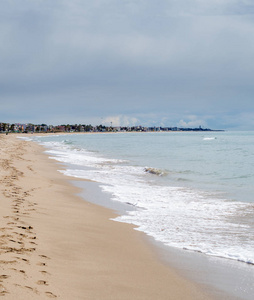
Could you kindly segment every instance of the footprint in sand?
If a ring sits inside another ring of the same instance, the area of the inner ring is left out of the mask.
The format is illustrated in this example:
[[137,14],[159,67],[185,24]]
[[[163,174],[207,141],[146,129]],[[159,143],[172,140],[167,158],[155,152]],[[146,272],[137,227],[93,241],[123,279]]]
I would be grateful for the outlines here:
[[9,241],[16,243],[16,241],[11,239]]
[[33,245],[38,245],[34,242],[28,242]]
[[14,222],[8,222],[7,225],[16,225],[16,223]]
[[29,236],[21,233],[15,232],[12,233],[19,235],[24,238],[28,237]]
[[8,261],[0,260],[0,264],[14,264],[18,262],[16,260]]
[[25,286],[25,288],[27,288],[31,290],[33,290],[33,288],[28,286]]
[[49,259],[51,259],[45,255],[38,255],[42,258]]
[[18,254],[24,254],[26,252],[32,252],[36,250],[36,248],[20,248],[20,249],[9,247],[4,247],[1,249],[5,250],[5,253],[14,252]]
[[26,286],[24,287],[32,291],[37,294],[39,293],[37,289],[35,288],[33,288],[29,286]]
[[11,276],[8,275],[0,275],[0,280],[5,279],[6,279]]
[[50,275],[48,272],[43,270],[44,271],[40,271],[40,273],[42,273],[44,275]]
[[36,282],[38,283],[36,284],[41,285],[48,285],[47,281],[43,280],[40,280]]
[[1,284],[0,285],[0,296],[3,296],[7,294],[8,292],[5,287]]
[[0,238],[11,238],[13,236],[11,235],[5,234],[7,235],[1,235]]
[[23,270],[18,270],[14,268],[9,269],[23,274],[26,275],[26,272]]
[[27,263],[29,263],[29,260],[21,257],[15,257],[16,259],[21,260]]
[[50,298],[57,298],[57,296],[50,292],[45,292],[46,296],[48,296]]
[[4,228],[0,228],[0,231],[12,230],[14,228],[6,227],[2,227]]
[[31,226],[17,226],[17,227],[22,229],[25,230],[30,230],[34,228]]

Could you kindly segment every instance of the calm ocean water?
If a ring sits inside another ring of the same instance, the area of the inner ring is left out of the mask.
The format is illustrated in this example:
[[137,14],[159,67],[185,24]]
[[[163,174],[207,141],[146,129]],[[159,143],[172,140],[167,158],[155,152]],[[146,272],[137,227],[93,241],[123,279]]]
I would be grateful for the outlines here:
[[171,132],[167,133],[160,132],[156,133],[79,134],[52,136],[31,138],[47,147],[47,153],[55,159],[73,166],[65,170],[64,174],[93,180],[99,183],[101,189],[115,201],[126,203],[131,207],[135,208],[116,218],[116,221],[131,223],[136,225],[138,229],[169,246],[201,252],[211,256],[216,256],[247,263],[254,264],[254,132],[187,132]]

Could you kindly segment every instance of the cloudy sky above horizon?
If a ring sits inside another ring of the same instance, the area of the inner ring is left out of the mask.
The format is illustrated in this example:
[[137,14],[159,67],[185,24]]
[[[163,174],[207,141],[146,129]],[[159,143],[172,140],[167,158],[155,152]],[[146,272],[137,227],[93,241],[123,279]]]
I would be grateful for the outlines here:
[[71,123],[115,125],[174,126],[201,126],[216,129],[245,130],[254,128],[254,2],[250,0],[115,0],[43,0],[1,1],[0,21],[0,122],[25,122],[55,124]]

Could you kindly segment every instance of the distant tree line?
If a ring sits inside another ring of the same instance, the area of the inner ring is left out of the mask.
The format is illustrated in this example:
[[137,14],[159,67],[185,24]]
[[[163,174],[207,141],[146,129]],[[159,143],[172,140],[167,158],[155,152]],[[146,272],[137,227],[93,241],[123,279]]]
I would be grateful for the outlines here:
[[64,132],[68,132],[66,133],[73,132],[146,132],[169,131],[222,131],[220,130],[214,130],[206,128],[203,128],[200,126],[196,128],[189,128],[167,127],[155,127],[133,126],[110,126],[100,125],[92,126],[90,123],[89,125],[83,124],[65,124],[53,126],[54,125],[40,124],[34,124],[30,123],[26,124],[14,123],[15,124],[5,123],[0,123],[0,133],[6,133],[10,132],[21,133],[45,133],[52,132],[50,133]]

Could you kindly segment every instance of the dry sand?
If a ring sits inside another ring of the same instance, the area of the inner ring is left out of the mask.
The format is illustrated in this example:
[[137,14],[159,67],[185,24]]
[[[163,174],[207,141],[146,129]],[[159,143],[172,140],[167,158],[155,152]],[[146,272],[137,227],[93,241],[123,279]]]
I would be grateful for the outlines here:
[[173,300],[184,299],[208,299],[197,286],[181,277],[172,269],[162,264],[156,256],[156,251],[146,244],[143,234],[134,230],[131,225],[115,222],[110,220],[115,214],[109,210],[89,203],[74,195],[79,191],[68,183],[67,177],[56,171],[61,167],[48,158],[43,152],[43,148],[34,143],[17,139],[15,135],[0,135],[0,295],[4,299],[42,299],[55,298],[73,300],[79,299],[114,300],[158,299]]

